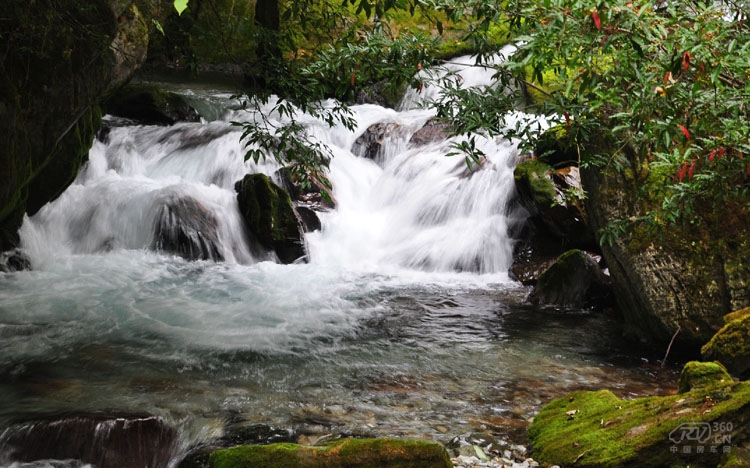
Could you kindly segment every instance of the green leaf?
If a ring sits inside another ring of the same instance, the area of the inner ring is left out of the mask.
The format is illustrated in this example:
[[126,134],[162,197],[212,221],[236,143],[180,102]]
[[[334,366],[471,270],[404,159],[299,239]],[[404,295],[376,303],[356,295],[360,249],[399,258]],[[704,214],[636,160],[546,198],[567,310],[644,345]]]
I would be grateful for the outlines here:
[[188,0],[174,0],[174,5],[176,12],[177,10],[178,15],[181,15],[183,11],[187,8],[188,2]]
[[474,445],[475,452],[477,456],[480,460],[486,461],[490,460],[482,448],[476,445]]
[[154,18],[152,18],[152,21],[156,29],[164,36],[165,36],[165,32],[162,26],[158,20]]

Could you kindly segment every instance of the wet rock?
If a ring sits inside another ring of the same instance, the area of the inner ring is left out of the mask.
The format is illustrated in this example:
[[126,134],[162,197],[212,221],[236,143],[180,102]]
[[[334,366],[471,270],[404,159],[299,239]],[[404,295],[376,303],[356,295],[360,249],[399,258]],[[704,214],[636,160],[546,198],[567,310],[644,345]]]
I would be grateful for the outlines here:
[[308,207],[304,206],[296,206],[295,209],[302,223],[303,228],[305,232],[312,232],[321,230],[322,227],[321,222],[316,212],[312,209]]
[[377,439],[343,439],[321,447],[304,446],[293,444],[281,444],[242,446],[213,452],[210,457],[210,468],[249,466],[273,468],[279,467],[329,468],[362,467],[397,468],[407,467],[416,468],[448,468],[452,466],[448,453],[442,445],[429,441],[416,441],[381,438]]
[[579,158],[578,149],[572,137],[568,133],[565,125],[558,125],[545,131],[536,142],[534,149],[534,154],[537,159],[555,168],[561,168],[578,165]]
[[283,188],[287,191],[292,201],[298,206],[302,205],[316,211],[324,211],[336,208],[336,203],[329,184],[313,176],[310,177],[306,184],[302,184],[297,176],[291,168],[285,167],[280,169],[274,174],[274,178],[279,184]]
[[564,240],[569,247],[586,248],[596,248],[592,232],[587,223],[582,199],[583,195],[578,168],[573,166],[555,170],[540,161],[528,160],[518,164],[514,170],[514,178],[519,201],[523,207],[527,209],[532,217],[538,218],[540,224],[554,236]]
[[[535,459],[543,465],[552,463],[564,466],[593,467],[626,467],[717,466],[725,451],[730,451],[747,443],[750,432],[750,382],[734,382],[730,380],[674,395],[633,399],[620,399],[608,390],[573,392],[548,404],[538,413],[529,429],[529,438]],[[701,428],[717,428],[711,434]]]
[[168,465],[171,460],[178,455],[179,445],[178,432],[159,417],[147,415],[121,414],[79,414],[19,424],[8,429],[0,435],[0,453],[11,453],[14,460],[25,462],[54,459],[61,460],[78,460],[102,468],[142,467],[147,468],[160,468]]
[[409,141],[410,145],[419,147],[432,143],[445,140],[451,136],[448,125],[440,122],[437,119],[433,118],[428,120],[422,128],[413,134]]
[[27,254],[22,249],[14,249],[0,254],[0,272],[13,272],[25,270],[30,270],[32,266],[31,261]]
[[711,339],[707,344],[702,347],[701,352],[704,360],[721,362],[730,373],[741,378],[750,378],[750,308],[745,308],[724,316],[725,324]]
[[249,174],[235,184],[240,213],[251,236],[255,239],[265,248],[274,252],[282,264],[287,264],[306,257],[306,249],[301,224],[294,210],[288,193],[282,188],[276,185],[265,174]]
[[591,256],[580,250],[570,250],[562,255],[546,270],[539,277],[537,283],[527,299],[534,305],[550,305],[564,307],[582,307],[611,305],[613,299],[609,279],[601,270],[598,264]]
[[172,125],[177,122],[200,122],[200,115],[179,95],[151,85],[127,85],[116,92],[104,102],[103,108],[106,113],[133,120],[144,125]]
[[194,198],[187,196],[166,201],[158,212],[154,226],[154,239],[151,247],[157,250],[177,254],[188,260],[204,260],[223,261],[224,257],[219,246],[218,227],[216,218],[213,213]]
[[403,137],[407,131],[400,125],[393,122],[379,122],[372,125],[361,135],[356,139],[351,149],[352,153],[360,157],[367,158],[379,163],[382,162],[387,142],[396,138]]

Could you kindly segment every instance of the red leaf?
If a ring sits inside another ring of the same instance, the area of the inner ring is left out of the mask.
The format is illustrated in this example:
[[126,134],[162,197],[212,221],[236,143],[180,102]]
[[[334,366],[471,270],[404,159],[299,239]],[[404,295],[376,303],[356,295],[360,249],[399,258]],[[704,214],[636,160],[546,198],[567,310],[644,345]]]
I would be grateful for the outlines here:
[[423,89],[423,82],[420,81],[418,85],[418,92],[421,93]]
[[601,20],[599,15],[597,11],[593,10],[591,13],[592,18],[597,29],[600,30],[601,28]]
[[566,126],[569,126],[570,124],[570,119],[571,121],[569,114],[567,112],[563,112],[564,117],[566,122]]
[[678,126],[681,130],[685,136],[689,141],[690,138],[690,134],[686,127],[680,124],[678,124]]
[[683,69],[686,70],[689,68],[690,64],[691,54],[687,51],[683,53]]
[[718,151],[719,150],[715,149],[714,150],[713,149],[709,155],[709,162],[711,162],[712,163]]
[[685,174],[688,168],[687,163],[684,163],[682,167],[678,173],[676,174],[676,178],[681,182],[682,182],[685,176]]
[[352,86],[354,86],[356,80],[356,76],[354,72],[351,73],[350,81]]
[[688,171],[687,176],[689,180],[692,179],[696,164],[694,161],[690,166]]
[[726,153],[726,149],[727,148],[723,147],[719,149],[717,156],[717,160],[721,159]]

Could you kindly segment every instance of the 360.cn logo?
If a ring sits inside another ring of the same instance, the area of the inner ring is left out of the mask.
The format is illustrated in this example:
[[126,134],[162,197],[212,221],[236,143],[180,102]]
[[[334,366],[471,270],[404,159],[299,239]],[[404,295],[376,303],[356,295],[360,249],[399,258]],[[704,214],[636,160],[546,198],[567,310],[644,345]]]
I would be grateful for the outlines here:
[[718,452],[720,447],[722,452],[727,453],[731,450],[731,433],[734,425],[730,422],[687,422],[681,424],[671,431],[669,435],[669,439],[675,446],[671,447],[673,452],[678,452],[676,445],[682,444],[682,453],[691,453],[691,446],[697,444],[695,453],[714,452]]

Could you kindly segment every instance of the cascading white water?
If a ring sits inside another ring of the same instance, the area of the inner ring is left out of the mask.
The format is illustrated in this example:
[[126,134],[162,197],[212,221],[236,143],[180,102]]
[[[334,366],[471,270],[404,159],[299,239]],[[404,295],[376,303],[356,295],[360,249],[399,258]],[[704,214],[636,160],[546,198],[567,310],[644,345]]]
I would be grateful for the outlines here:
[[[366,104],[352,108],[359,127],[353,133],[343,128],[328,128],[324,123],[307,119],[312,133],[335,152],[330,173],[338,209],[323,216],[323,231],[310,236],[311,263],[374,271],[396,267],[422,271],[466,271],[503,274],[511,264],[508,200],[513,191],[512,172],[516,151],[510,142],[482,140],[481,148],[488,157],[485,165],[470,172],[461,157],[448,158],[449,142],[444,140],[424,146],[410,145],[407,140],[433,116],[430,111],[410,110],[398,112]],[[237,110],[226,113],[222,119],[208,123],[185,123],[170,127],[114,127],[103,142],[96,140],[87,165],[73,185],[58,199],[24,224],[23,243],[37,264],[62,253],[89,254],[115,249],[147,249],[153,245],[154,227],[161,209],[172,200],[190,197],[214,215],[218,225],[220,255],[228,262],[248,264],[256,261],[247,246],[235,199],[234,184],[247,173],[262,172],[271,176],[278,167],[271,159],[258,165],[243,161],[244,150],[239,140],[240,130],[228,122],[252,118],[246,111]],[[399,137],[391,139],[379,164],[351,154],[355,140],[372,124],[386,122],[399,126]],[[462,81],[487,84],[490,74],[486,69],[465,67]],[[434,89],[424,89],[425,94],[433,95]]]

